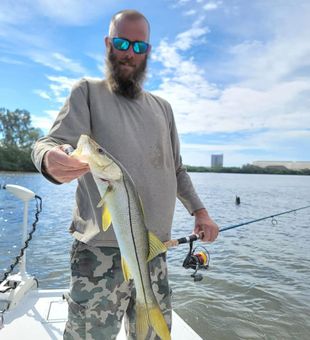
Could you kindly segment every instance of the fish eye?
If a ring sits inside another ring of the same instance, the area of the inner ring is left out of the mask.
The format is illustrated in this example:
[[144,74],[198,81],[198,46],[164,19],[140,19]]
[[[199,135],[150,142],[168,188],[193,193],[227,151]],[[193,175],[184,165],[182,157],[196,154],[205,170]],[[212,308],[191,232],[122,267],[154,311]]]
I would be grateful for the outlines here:
[[97,148],[97,150],[100,154],[104,154],[104,150],[101,148]]

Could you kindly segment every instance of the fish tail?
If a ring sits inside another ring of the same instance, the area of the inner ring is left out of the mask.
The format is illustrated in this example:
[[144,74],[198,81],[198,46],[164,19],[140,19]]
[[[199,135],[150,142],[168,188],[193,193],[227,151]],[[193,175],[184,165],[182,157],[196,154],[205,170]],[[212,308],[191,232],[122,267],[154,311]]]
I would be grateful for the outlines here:
[[154,330],[159,337],[163,340],[171,340],[171,336],[166,322],[160,309],[158,303],[157,305],[153,305],[147,309],[147,306],[143,304],[137,304],[136,314],[136,331],[138,340],[145,340],[148,332],[149,325],[151,325]]
[[168,328],[167,324],[161,311],[158,304],[149,309],[149,316],[150,322],[157,335],[163,340],[169,340],[171,339],[170,332]]
[[138,304],[137,302],[136,309],[136,332],[137,340],[145,340],[148,332],[149,324],[147,309],[145,305],[143,304]]

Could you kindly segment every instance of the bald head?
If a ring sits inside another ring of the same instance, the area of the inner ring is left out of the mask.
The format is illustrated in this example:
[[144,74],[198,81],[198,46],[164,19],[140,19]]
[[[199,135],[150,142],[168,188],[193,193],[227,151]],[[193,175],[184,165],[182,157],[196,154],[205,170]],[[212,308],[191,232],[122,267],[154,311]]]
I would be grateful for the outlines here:
[[133,10],[124,10],[117,13],[112,17],[111,22],[109,28],[109,37],[114,37],[119,35],[120,27],[125,21],[134,22],[144,22],[145,26],[145,30],[147,33],[147,41],[149,41],[150,35],[150,26],[148,21],[145,16],[141,13],[137,11]]

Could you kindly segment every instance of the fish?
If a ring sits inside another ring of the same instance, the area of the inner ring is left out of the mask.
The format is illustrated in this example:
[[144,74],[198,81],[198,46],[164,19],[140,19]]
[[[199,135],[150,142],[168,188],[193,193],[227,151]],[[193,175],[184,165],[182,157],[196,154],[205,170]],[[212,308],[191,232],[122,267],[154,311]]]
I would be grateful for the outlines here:
[[91,138],[86,135],[81,135],[78,141],[77,147],[71,156],[89,164],[90,170],[98,189],[101,199],[97,206],[102,208],[102,228],[106,231],[112,224],[121,254],[121,262],[123,274],[126,281],[133,280],[136,290],[136,332],[138,340],[143,340],[146,338],[149,328],[152,327],[157,335],[163,340],[171,340],[170,332],[168,327],[152,289],[148,262],[158,255],[167,251],[167,247],[158,239],[156,235],[147,229],[145,221],[142,202],[135,185],[130,175],[121,163]]

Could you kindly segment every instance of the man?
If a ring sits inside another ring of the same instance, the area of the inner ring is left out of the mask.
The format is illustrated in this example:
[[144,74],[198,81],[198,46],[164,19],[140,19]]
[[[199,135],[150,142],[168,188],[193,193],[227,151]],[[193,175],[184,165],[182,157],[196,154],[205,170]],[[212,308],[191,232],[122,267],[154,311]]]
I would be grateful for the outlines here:
[[[76,206],[70,230],[75,238],[71,255],[71,281],[70,292],[67,297],[69,305],[69,314],[64,335],[64,339],[115,339],[120,328],[123,315],[126,315],[126,329],[128,338],[136,339],[135,314],[135,291],[132,281],[125,283],[121,269],[120,255],[113,229],[103,232],[101,228],[101,211],[97,206],[100,198],[87,164],[72,158],[67,153],[67,147],[75,147],[81,134],[89,135],[101,145],[125,167],[135,182],[144,207],[146,227],[152,231],[164,242],[171,238],[171,227],[175,204],[176,195],[191,214],[195,216],[195,233],[201,233],[203,241],[214,241],[218,234],[218,227],[211,219],[196,193],[181,161],[178,137],[171,107],[166,101],[143,90],[142,85],[144,79],[148,56],[151,49],[149,42],[150,31],[147,19],[139,12],[127,10],[117,13],[112,19],[109,31],[109,36],[105,38],[107,53],[107,79],[100,81],[82,79],[73,87],[72,91],[48,135],[37,142],[33,151],[33,160],[37,168],[53,183],[66,183],[78,178],[78,186],[76,194]],[[168,325],[171,329],[171,304],[165,255],[158,255],[149,265],[153,289]],[[158,338],[150,328],[147,339]]]

